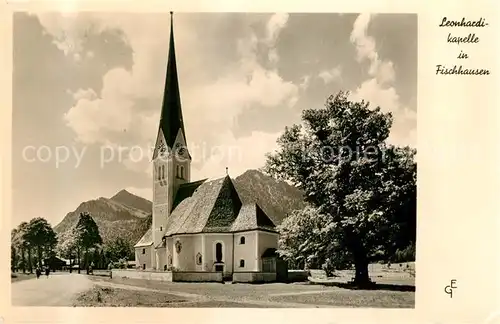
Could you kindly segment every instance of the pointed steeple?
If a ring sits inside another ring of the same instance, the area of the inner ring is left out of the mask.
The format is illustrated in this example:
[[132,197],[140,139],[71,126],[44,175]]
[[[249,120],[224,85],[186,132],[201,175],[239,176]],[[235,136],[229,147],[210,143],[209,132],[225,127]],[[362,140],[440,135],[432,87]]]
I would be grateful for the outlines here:
[[170,12],[171,16],[171,22],[170,39],[168,59],[165,84],[161,115],[160,120],[160,127],[165,137],[166,142],[169,147],[172,148],[178,133],[181,129],[184,136],[184,141],[186,142],[184,126],[182,113],[177,70],[174,41],[173,24],[173,12]]

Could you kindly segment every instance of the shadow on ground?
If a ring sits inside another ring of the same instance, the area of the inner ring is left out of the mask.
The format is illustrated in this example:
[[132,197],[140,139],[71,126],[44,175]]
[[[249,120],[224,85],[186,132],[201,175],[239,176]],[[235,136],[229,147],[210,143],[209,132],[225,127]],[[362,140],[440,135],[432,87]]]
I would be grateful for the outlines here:
[[327,286],[332,286],[346,289],[355,290],[381,290],[394,291],[411,292],[415,292],[415,286],[411,285],[391,284],[387,284],[375,283],[365,286],[359,286],[355,284],[351,283],[341,282],[315,282],[311,281],[310,284],[313,284]]

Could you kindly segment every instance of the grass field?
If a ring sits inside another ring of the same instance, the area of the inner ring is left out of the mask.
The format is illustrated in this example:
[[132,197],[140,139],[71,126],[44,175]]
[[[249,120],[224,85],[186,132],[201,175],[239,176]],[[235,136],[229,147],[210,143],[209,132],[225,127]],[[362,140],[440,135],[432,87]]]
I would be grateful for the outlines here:
[[328,307],[359,307],[382,308],[414,308],[415,298],[415,293],[406,291],[376,290],[356,290],[303,283],[287,284],[281,283],[259,284],[186,283],[179,283],[130,279],[91,277],[96,287],[79,295],[74,306],[113,307],[118,306],[141,307],[224,307],[291,308],[303,307],[307,308]]

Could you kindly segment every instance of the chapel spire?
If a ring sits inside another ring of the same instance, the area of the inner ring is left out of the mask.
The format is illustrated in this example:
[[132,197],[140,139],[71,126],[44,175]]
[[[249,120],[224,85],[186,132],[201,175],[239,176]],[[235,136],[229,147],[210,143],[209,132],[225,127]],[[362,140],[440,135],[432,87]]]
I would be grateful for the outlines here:
[[169,51],[163,100],[160,121],[160,127],[165,137],[166,143],[170,148],[172,148],[178,133],[181,129],[184,136],[184,142],[186,142],[184,126],[182,113],[177,70],[174,41],[173,24],[173,12],[170,12],[171,18]]

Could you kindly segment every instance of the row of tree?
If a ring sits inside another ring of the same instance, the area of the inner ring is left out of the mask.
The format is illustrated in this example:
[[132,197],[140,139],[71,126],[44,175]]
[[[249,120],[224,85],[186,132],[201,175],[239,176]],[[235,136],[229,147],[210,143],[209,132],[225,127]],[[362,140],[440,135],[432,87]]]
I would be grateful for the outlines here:
[[355,282],[359,285],[369,284],[368,265],[375,260],[391,260],[394,256],[411,258],[414,254],[416,234],[416,150],[409,147],[397,147],[387,142],[393,120],[391,113],[383,113],[379,107],[371,109],[366,101],[354,102],[349,100],[348,93],[340,92],[328,99],[324,108],[304,110],[302,117],[303,124],[287,127],[278,141],[278,150],[268,155],[264,171],[276,178],[288,181],[304,191],[309,207],[290,214],[279,227],[280,235],[278,253],[293,266],[314,268],[321,267],[329,272],[354,265],[355,269]]
[[28,222],[21,223],[16,229],[12,230],[11,265],[13,271],[19,270],[33,272],[34,267],[50,266],[50,260],[57,256],[70,260],[70,270],[77,264],[78,274],[82,268],[88,270],[91,264],[95,268],[107,268],[110,263],[114,263],[120,260],[130,260],[134,258],[132,245],[126,240],[119,238],[104,245],[97,225],[89,213],[84,212],[79,215],[78,222],[69,230],[56,235],[49,223],[44,218],[35,218]]
[[27,222],[23,222],[16,228],[11,231],[11,270],[15,271],[20,269],[24,272],[28,271],[32,273],[35,266],[41,267],[45,262],[43,261],[55,256],[55,249],[58,241],[55,233],[49,223],[43,218],[39,217]]

